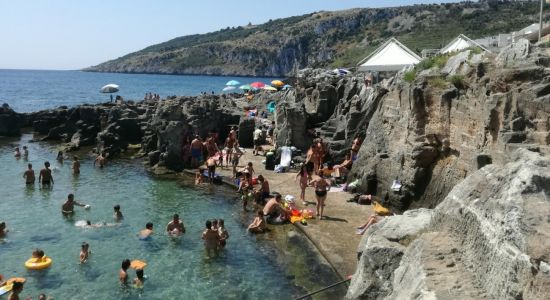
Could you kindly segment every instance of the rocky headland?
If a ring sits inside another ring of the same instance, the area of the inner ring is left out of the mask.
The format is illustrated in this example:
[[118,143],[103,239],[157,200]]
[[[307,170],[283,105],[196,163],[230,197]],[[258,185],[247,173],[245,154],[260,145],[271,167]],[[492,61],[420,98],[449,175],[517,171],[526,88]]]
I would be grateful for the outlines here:
[[[316,132],[322,136],[329,150],[328,159],[340,163],[356,135],[365,138],[347,181],[359,180],[358,192],[375,195],[398,215],[386,218],[368,230],[358,248],[360,260],[347,295],[348,299],[438,299],[454,298],[541,299],[550,297],[550,250],[548,246],[550,202],[550,49],[542,45],[536,47],[523,40],[497,54],[469,50],[439,59],[440,63],[398,74],[371,87],[365,85],[362,74],[334,76],[318,69],[302,69],[292,79],[296,89],[272,93],[261,92],[250,102],[239,96],[221,96],[175,97],[152,103],[105,104],[58,109],[26,114],[7,112],[0,114],[0,134],[17,135],[22,127],[31,127],[45,139],[62,141],[68,151],[84,146],[93,146],[113,156],[138,147],[152,170],[182,171],[189,164],[184,154],[186,145],[194,134],[204,135],[216,131],[222,140],[228,135],[230,125],[239,125],[239,138],[244,146],[250,142],[254,121],[244,115],[245,110],[254,107],[264,111],[267,103],[276,101],[276,109],[274,114],[276,142],[279,146],[292,145],[306,152]],[[389,189],[396,178],[403,186],[397,191]]]

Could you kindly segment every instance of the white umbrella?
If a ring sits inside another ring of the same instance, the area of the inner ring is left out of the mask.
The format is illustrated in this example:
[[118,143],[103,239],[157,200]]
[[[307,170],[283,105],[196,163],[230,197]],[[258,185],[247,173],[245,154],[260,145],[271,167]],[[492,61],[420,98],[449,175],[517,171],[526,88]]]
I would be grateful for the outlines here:
[[237,88],[234,86],[228,86],[222,89],[224,90],[221,90],[225,92],[228,91],[234,90]]
[[108,84],[104,86],[100,89],[101,94],[102,93],[114,93],[119,91],[119,86],[115,84]]

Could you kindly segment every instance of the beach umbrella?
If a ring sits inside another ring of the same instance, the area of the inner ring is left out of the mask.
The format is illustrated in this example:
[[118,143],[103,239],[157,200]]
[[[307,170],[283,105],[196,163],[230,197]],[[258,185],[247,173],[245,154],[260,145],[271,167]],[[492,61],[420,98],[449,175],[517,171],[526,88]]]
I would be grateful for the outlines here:
[[280,80],[273,80],[271,83],[272,86],[276,87],[280,87],[284,86],[284,82],[283,82]]
[[292,88],[292,86],[288,84],[285,85],[281,88],[283,89],[287,89]]
[[227,82],[226,85],[227,86],[236,86],[240,85],[240,82],[239,82],[235,80],[231,80]]
[[242,85],[238,88],[240,89],[243,90],[250,90],[253,88],[248,84],[244,85]]
[[265,85],[262,89],[270,91],[277,91],[277,88],[267,85]]
[[265,85],[265,83],[261,82],[254,82],[249,85],[253,88],[260,89],[264,87]]
[[234,86],[227,86],[221,90],[225,92],[234,90],[237,88]]
[[104,86],[100,89],[101,94],[102,93],[114,93],[119,91],[119,86],[115,84],[108,84]]

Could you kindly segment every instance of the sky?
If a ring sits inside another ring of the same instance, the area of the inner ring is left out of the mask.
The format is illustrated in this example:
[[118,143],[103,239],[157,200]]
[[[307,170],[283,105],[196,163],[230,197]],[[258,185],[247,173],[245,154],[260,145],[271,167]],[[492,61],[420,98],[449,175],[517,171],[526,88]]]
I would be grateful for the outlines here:
[[223,28],[249,24],[260,24],[269,20],[304,14],[323,10],[327,11],[363,7],[380,7],[399,6],[426,3],[457,2],[458,1],[432,0],[278,0],[274,1],[256,0],[202,0],[198,1],[170,0],[90,0],[86,1],[64,0],[0,0],[0,69],[35,69],[74,70],[90,66],[181,36],[216,31]]

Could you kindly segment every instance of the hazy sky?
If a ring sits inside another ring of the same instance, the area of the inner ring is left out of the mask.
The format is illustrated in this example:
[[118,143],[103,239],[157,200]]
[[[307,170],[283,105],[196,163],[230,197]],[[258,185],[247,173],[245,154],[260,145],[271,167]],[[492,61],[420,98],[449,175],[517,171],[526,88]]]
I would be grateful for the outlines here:
[[263,23],[270,19],[292,16],[323,10],[338,10],[359,7],[378,7],[397,6],[424,3],[457,2],[441,0],[437,1],[427,0],[274,0],[270,1],[258,0],[205,0],[195,1],[173,0],[91,0],[87,1],[67,0],[32,1],[28,0],[0,0],[0,69],[78,69],[106,61],[176,37],[190,34],[210,32],[229,26],[245,25],[249,22],[256,24]]

